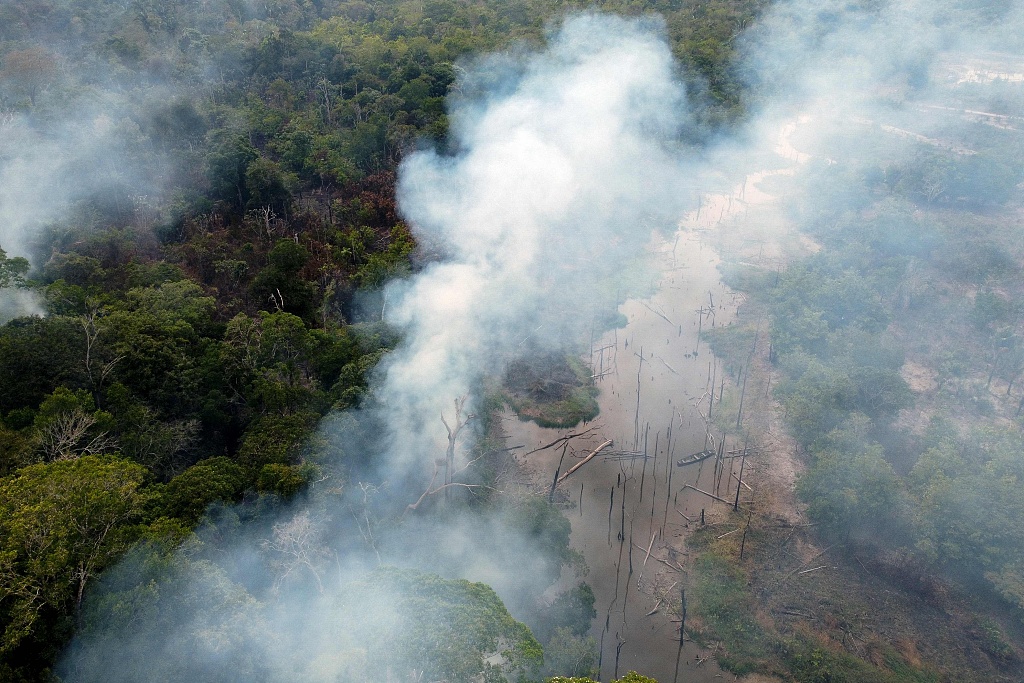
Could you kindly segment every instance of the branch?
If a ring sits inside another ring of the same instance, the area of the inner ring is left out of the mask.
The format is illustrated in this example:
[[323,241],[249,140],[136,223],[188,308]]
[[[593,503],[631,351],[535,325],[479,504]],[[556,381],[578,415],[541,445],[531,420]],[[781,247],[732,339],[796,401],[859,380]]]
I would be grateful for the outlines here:
[[607,440],[599,446],[581,461],[567,471],[558,479],[557,483],[561,483],[563,481],[576,471],[586,464],[596,456],[605,448],[613,444],[613,440]]

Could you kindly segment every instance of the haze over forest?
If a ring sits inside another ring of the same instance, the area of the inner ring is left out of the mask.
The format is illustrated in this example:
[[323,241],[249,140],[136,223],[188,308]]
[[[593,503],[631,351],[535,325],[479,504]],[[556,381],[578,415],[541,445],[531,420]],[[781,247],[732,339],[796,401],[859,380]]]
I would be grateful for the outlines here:
[[1024,675],[1024,7],[1020,0],[676,0],[575,2],[566,0],[10,0],[0,5],[0,683],[150,681],[697,681],[1020,681]]

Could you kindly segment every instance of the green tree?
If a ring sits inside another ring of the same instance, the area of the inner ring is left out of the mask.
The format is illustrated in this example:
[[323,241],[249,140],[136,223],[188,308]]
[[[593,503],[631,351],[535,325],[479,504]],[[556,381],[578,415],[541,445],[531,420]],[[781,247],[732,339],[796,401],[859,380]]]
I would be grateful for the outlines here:
[[883,457],[881,446],[869,446],[853,453],[829,451],[816,454],[814,464],[801,478],[798,484],[798,492],[808,502],[808,513],[831,533],[862,538],[884,538],[896,544],[909,530],[909,499],[899,478]]
[[143,487],[147,473],[142,466],[112,457],[84,456],[79,459],[27,466],[0,482],[0,621],[4,625],[0,643],[0,658],[10,655],[27,641],[43,644],[52,638],[58,642],[67,637],[68,617],[80,607],[86,587],[98,572],[117,559],[137,537],[147,495]]
[[155,506],[161,514],[171,518],[181,520],[188,525],[192,525],[199,521],[210,505],[217,502],[233,502],[239,500],[250,481],[242,467],[226,457],[216,457],[201,461],[174,478],[163,487],[155,501]]
[[315,395],[319,387],[313,364],[318,344],[318,337],[307,330],[302,320],[296,316],[285,312],[272,313],[262,312],[254,319],[241,313],[229,322],[221,349],[221,355],[230,385],[251,411],[260,413],[270,411],[286,413],[304,408]]
[[29,271],[30,267],[28,260],[22,257],[8,257],[4,250],[0,247],[0,289],[12,287],[23,287],[26,283],[26,277]]
[[530,676],[536,673],[543,660],[542,649],[527,627],[513,619],[492,589],[484,584],[460,580],[444,579],[435,575],[391,568],[381,568],[351,587],[361,605],[395,605],[393,616],[353,628],[354,640],[368,648],[368,658],[378,672],[383,665],[397,672],[425,671],[425,678],[467,683],[490,668],[484,659],[499,653],[502,659],[501,674]]
[[305,247],[290,239],[283,239],[276,242],[269,254],[269,265],[262,270],[253,281],[251,288],[252,294],[262,307],[293,314],[311,322],[314,318],[314,290],[312,285],[301,277],[300,273],[309,259],[309,252]]
[[6,413],[19,408],[35,408],[49,394],[61,384],[73,389],[87,387],[87,378],[83,361],[85,357],[83,332],[80,323],[75,319],[57,316],[45,318],[28,318],[12,321],[0,328],[0,412]]
[[599,673],[597,669],[597,644],[591,636],[583,637],[566,628],[557,628],[545,647],[545,670],[550,674],[556,674],[574,677],[579,676],[595,676]]

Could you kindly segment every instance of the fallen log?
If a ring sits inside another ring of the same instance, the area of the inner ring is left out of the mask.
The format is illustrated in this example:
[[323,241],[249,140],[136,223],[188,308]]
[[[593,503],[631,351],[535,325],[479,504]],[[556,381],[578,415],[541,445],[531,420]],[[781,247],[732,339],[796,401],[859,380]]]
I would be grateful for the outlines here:
[[568,470],[557,480],[556,484],[560,483],[595,457],[605,448],[613,444],[613,440],[607,440],[598,447],[581,461]]
[[732,479],[736,480],[744,487],[749,491],[753,491],[753,490],[747,483],[740,480],[738,476],[734,473],[731,473],[731,475]]
[[683,488],[689,488],[723,503],[732,504],[732,502],[711,493],[702,490],[694,486],[689,484],[685,484]]
[[828,567],[828,565],[822,565],[817,567],[816,567],[797,572],[798,575],[800,575],[808,573],[822,569]]

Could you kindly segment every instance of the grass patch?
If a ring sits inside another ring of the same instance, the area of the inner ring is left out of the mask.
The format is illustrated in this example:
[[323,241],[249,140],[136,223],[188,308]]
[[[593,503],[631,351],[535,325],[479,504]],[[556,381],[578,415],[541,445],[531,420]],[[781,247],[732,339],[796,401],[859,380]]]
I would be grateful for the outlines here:
[[876,654],[882,663],[878,666],[823,643],[815,637],[800,633],[796,637],[779,644],[777,651],[786,667],[799,683],[938,683],[939,677],[934,673],[914,667],[888,646]]
[[[731,515],[728,522],[708,525],[695,530],[688,542],[693,553],[688,594],[688,635],[704,646],[721,645],[716,655],[720,667],[738,675],[759,673],[779,676],[802,683],[937,683],[940,679],[936,672],[921,667],[919,659],[905,656],[892,645],[874,638],[859,641],[862,652],[850,653],[839,641],[840,631],[832,631],[823,625],[831,620],[823,614],[824,621],[803,622],[787,629],[763,613],[751,587],[757,580],[748,570],[764,560],[763,553],[783,541],[777,530],[751,528],[746,541],[747,561],[742,566],[738,561],[741,534],[721,535],[745,523],[742,515]],[[843,607],[836,604],[831,611],[834,616]]]
[[730,559],[711,551],[701,555],[694,563],[696,579],[691,591],[693,595],[693,613],[699,620],[700,626],[691,633],[697,641],[706,640],[710,637],[721,642],[726,651],[719,656],[719,664],[727,670],[739,675],[762,670],[764,661],[769,657],[771,640],[760,624],[754,619],[755,607],[754,601],[747,588],[747,576]]

